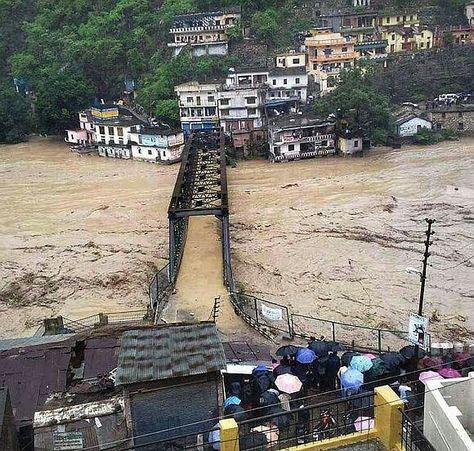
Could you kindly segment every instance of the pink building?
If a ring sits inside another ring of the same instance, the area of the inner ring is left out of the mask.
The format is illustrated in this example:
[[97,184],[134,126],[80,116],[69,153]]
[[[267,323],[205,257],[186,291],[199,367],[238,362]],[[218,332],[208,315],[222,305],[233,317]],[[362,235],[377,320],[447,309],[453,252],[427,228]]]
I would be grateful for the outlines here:
[[91,119],[89,111],[79,113],[80,128],[76,129],[72,129],[66,130],[66,134],[65,141],[71,144],[82,145],[92,144],[95,142],[94,137],[94,126]]

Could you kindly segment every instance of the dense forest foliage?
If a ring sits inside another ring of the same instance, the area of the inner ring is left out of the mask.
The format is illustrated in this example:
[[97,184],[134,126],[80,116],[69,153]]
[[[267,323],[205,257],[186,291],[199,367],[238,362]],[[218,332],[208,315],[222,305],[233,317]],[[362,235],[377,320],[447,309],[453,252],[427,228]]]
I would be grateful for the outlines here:
[[[266,43],[273,49],[294,46],[299,33],[311,27],[315,22],[314,2],[297,0],[15,0],[0,0],[0,111],[1,124],[11,124],[13,128],[7,135],[0,135],[0,141],[18,141],[32,130],[41,133],[62,133],[65,127],[74,124],[77,111],[91,104],[94,99],[115,99],[123,93],[125,80],[134,80],[138,88],[138,100],[148,111],[171,120],[178,119],[173,89],[174,85],[192,78],[211,79],[225,74],[229,67],[243,63],[235,57],[194,59],[185,52],[173,59],[166,44],[169,40],[169,29],[176,14],[194,11],[204,11],[237,4],[242,7],[242,23],[258,41]],[[22,89],[34,91],[34,102],[12,97],[14,77]],[[465,0],[433,0],[444,4],[456,4],[457,15]],[[236,29],[230,34],[233,40],[242,39]]]

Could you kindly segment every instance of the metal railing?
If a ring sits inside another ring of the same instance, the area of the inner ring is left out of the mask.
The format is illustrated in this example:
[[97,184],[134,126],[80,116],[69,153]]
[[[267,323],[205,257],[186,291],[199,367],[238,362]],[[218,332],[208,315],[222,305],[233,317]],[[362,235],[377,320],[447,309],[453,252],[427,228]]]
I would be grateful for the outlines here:
[[64,330],[75,333],[83,332],[89,330],[109,325],[114,325],[121,323],[151,323],[151,318],[149,314],[149,310],[131,310],[133,311],[101,313],[78,319],[73,319],[62,317],[63,325]]
[[160,316],[172,291],[173,287],[169,280],[169,264],[158,271],[154,276],[151,281],[149,285],[149,291],[150,309],[155,312],[155,317],[157,313]]
[[430,443],[423,433],[411,418],[403,410],[401,411],[402,417],[402,424],[401,441],[403,448],[407,451],[436,451],[435,447]]

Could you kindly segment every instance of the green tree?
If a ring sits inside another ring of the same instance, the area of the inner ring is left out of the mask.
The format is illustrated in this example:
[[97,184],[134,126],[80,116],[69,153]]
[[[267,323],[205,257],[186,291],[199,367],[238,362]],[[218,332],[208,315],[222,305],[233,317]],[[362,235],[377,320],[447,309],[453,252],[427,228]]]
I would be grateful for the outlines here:
[[161,100],[156,103],[155,114],[156,117],[165,121],[170,122],[174,125],[178,125],[180,121],[178,101],[175,99],[169,99],[165,100]]
[[17,143],[25,140],[30,132],[30,114],[28,101],[23,95],[16,92],[12,84],[0,84],[0,143]]
[[325,117],[329,114],[333,113],[348,123],[351,128],[360,128],[373,138],[379,138],[384,135],[379,131],[389,131],[391,126],[391,119],[389,98],[381,94],[375,89],[368,76],[368,70],[364,71],[359,68],[354,68],[348,71],[343,71],[340,75],[340,80],[336,89],[315,102],[314,108],[317,113]]
[[252,17],[251,26],[257,37],[263,40],[268,43],[273,42],[279,30],[279,15],[277,10],[273,8],[270,8],[264,11],[258,12]]

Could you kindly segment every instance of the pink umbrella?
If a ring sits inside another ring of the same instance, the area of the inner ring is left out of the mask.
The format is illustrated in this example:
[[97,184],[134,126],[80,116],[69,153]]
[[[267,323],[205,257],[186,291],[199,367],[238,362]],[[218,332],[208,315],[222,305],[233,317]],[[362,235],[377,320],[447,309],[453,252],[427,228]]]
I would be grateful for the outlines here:
[[370,359],[371,360],[373,360],[377,357],[373,354],[369,353],[364,353],[366,354],[361,354],[364,356]]
[[375,428],[374,427],[374,419],[373,419],[369,417],[359,417],[354,421],[354,426],[357,432],[367,431],[367,430]]
[[290,394],[299,392],[302,387],[302,383],[297,376],[287,373],[278,376],[275,381],[275,384],[280,391],[286,393]]
[[443,362],[441,357],[435,357],[427,356],[422,359],[422,362],[423,368],[432,368],[441,367]]
[[456,378],[461,377],[461,374],[456,370],[452,368],[443,368],[437,372],[445,378]]
[[430,380],[440,380],[444,379],[438,372],[430,371],[424,371],[426,372],[421,372],[419,376],[419,380],[425,385],[426,385],[426,382]]

